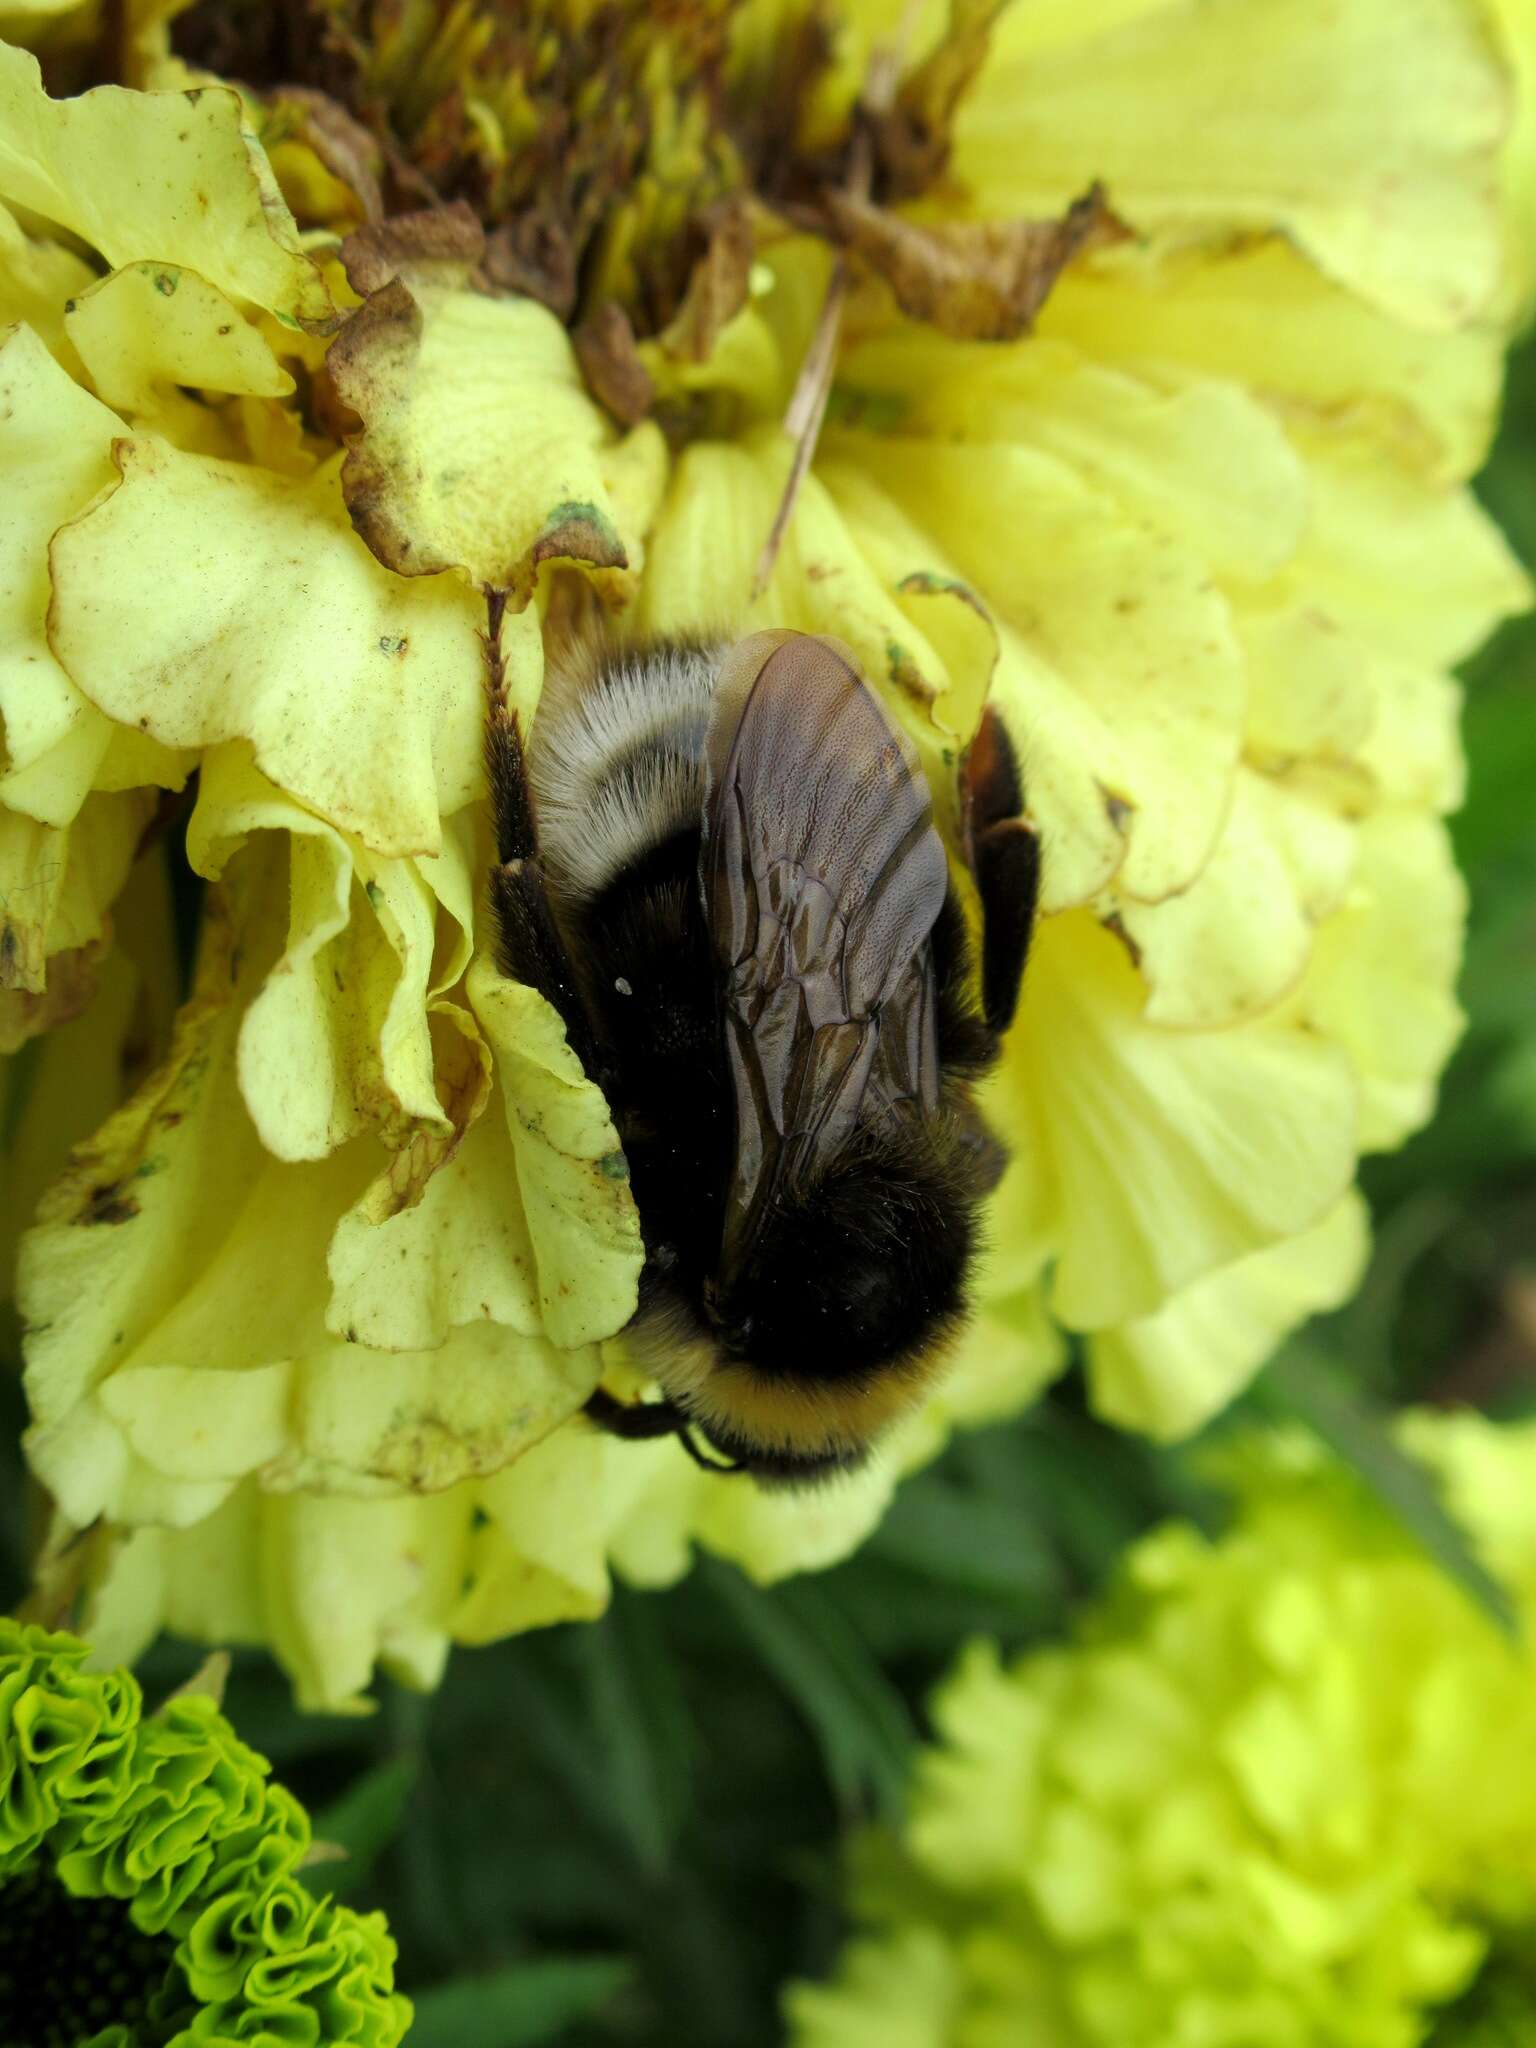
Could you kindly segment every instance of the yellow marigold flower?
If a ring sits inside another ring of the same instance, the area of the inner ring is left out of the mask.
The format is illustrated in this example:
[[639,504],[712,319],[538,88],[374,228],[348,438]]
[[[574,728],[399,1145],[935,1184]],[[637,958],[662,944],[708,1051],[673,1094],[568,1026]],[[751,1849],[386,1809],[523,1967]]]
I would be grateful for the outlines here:
[[[1096,1402],[1126,1424],[1175,1435],[1219,1407],[1301,1317],[1348,1294],[1365,1253],[1355,1163],[1423,1122],[1453,1036],[1462,898],[1440,817],[1460,796],[1454,664],[1527,595],[1524,577],[1465,489],[1496,412],[1507,222],[1497,195],[1510,86],[1475,0],[1284,0],[1256,67],[1250,8],[1117,0],[988,12],[773,4],[620,13],[314,1],[311,42],[270,43],[266,10],[150,8],[110,27],[124,88],[51,99],[30,56],[0,46],[0,806],[0,1026],[9,1045],[51,1023],[121,1043],[129,996],[103,978],[113,904],[139,843],[196,768],[187,856],[211,884],[197,985],[160,1063],[90,1135],[69,1097],[61,1033],[39,1055],[20,1140],[41,1206],[19,1257],[34,1467],[54,1495],[95,1628],[125,1652],[159,1626],[275,1642],[311,1700],[349,1700],[379,1656],[429,1678],[448,1645],[601,1607],[611,1568],[659,1584],[703,1541],[767,1577],[839,1555],[952,1423],[1018,1408],[1083,1337]],[[675,1445],[603,1442],[577,1413],[596,1385],[638,1390],[621,1348],[643,1252],[614,1122],[540,997],[495,975],[480,887],[489,855],[480,757],[489,592],[510,704],[536,718],[547,643],[589,602],[626,634],[787,626],[839,635],[907,726],[952,823],[954,767],[990,695],[1018,737],[1045,854],[1044,922],[989,1109],[1015,1160],[995,1199],[975,1323],[942,1393],[857,1480],[816,1500],[767,1500],[694,1470]],[[797,454],[783,421],[827,414],[776,552],[766,550]]]
[[[1155,1531],[1130,1554],[1121,1585],[1073,1646],[1034,1653],[1005,1668],[988,1644],[969,1649],[935,1701],[938,1744],[923,1755],[901,1843],[874,1844],[855,1877],[854,1909],[873,1930],[852,1944],[832,1986],[797,1986],[788,1996],[794,2048],[996,2048],[1026,2040],[1064,2048],[1187,2048],[1243,2041],[1257,2048],[1487,2048],[1528,2038],[1536,2024],[1536,1657],[1505,1638],[1345,1473],[1305,1439],[1251,1443],[1235,1463],[1240,1509],[1234,1529],[1214,1543],[1177,1524]],[[1423,1415],[1409,1419],[1407,1439],[1440,1473],[1452,1510],[1516,1596],[1527,1630],[1536,1614],[1536,1428]]]

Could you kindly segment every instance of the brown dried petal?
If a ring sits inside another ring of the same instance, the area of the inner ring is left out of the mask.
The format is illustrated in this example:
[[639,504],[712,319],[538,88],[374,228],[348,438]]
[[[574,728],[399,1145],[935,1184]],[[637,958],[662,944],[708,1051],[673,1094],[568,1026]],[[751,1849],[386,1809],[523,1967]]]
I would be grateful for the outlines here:
[[487,238],[483,270],[488,281],[497,291],[522,293],[537,300],[563,321],[568,320],[575,307],[577,294],[576,258],[570,234],[561,221],[545,209],[536,208],[519,214],[495,228]]
[[629,559],[608,494],[603,462],[612,432],[584,388],[569,337],[550,312],[526,295],[492,296],[470,279],[462,256],[442,258],[437,276],[429,275],[437,256],[387,246],[392,225],[351,239],[363,245],[357,274],[375,276],[399,255],[414,274],[391,276],[352,314],[332,344],[325,365],[337,400],[360,420],[342,471],[343,492],[354,527],[378,560],[401,576],[422,576],[457,567],[485,590],[510,592],[517,609],[529,599],[542,562],[570,560],[602,572],[626,572]]
[[889,283],[902,309],[910,316],[959,339],[1008,340],[1027,332],[1063,268],[1080,251],[1125,238],[1128,231],[1107,206],[1097,185],[1057,220],[923,225],[843,193],[828,194],[826,208],[835,236]]
[[746,303],[756,242],[746,204],[738,199],[709,209],[702,223],[709,239],[704,253],[694,265],[680,309],[658,336],[662,347],[673,360],[702,363],[709,359],[720,331]]
[[314,153],[326,169],[353,192],[366,221],[377,224],[384,219],[384,207],[379,182],[381,155],[376,139],[334,99],[319,90],[287,84],[272,96],[272,105],[295,114],[295,133]]
[[609,301],[573,332],[572,340],[588,387],[603,406],[626,427],[635,426],[648,415],[654,396],[654,384],[640,357],[630,318],[618,301]]
[[447,288],[462,287],[472,282],[486,252],[485,235],[470,205],[458,200],[449,206],[403,215],[359,229],[341,245],[341,259],[352,288],[365,297],[380,291],[396,278],[411,286],[431,284]]
[[110,942],[106,936],[82,946],[57,953],[47,961],[46,986],[35,991],[24,982],[13,984],[0,975],[0,1055],[17,1052],[28,1040],[72,1019],[84,1010],[95,992],[98,965]]
[[951,0],[949,25],[939,43],[902,84],[893,108],[872,122],[873,141],[881,173],[881,189],[890,200],[915,195],[927,189],[944,168],[949,157],[955,112],[988,54],[992,26],[1007,0]]

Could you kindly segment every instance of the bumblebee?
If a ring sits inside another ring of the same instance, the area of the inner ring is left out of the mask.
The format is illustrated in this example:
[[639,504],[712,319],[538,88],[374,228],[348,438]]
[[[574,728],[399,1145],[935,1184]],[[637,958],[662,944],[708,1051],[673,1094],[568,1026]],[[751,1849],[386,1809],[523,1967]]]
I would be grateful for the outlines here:
[[666,642],[557,664],[526,745],[492,656],[486,755],[496,839],[490,894],[501,972],[538,987],[563,1018],[571,1046],[609,1100],[627,1159],[646,1252],[630,1342],[664,1397],[628,1405],[599,1390],[587,1410],[598,1425],[631,1438],[675,1432],[706,1463],[696,1438],[765,1485],[805,1485],[859,1465],[885,1427],[923,1397],[963,1316],[980,1204],[1006,1163],[971,1093],[1015,1011],[1035,914],[1041,847],[1023,809],[1015,751],[993,713],[961,762],[962,847],[983,909],[978,963],[919,760],[843,644],[831,638],[769,630],[726,647]]

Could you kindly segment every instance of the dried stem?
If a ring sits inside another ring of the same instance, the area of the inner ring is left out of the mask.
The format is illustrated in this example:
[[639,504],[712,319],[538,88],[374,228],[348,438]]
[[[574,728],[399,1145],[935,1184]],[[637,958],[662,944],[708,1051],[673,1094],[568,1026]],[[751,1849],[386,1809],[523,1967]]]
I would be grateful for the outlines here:
[[[816,326],[784,416],[783,429],[793,444],[794,454],[778,507],[756,565],[751,592],[753,602],[762,597],[771,579],[802,486],[815,454],[830,397],[850,273],[847,258],[840,253],[835,259]],[[908,0],[895,34],[872,51],[858,108],[846,191],[861,202],[869,198],[873,173],[871,122],[888,114],[894,100],[903,54],[916,27],[921,0]]]

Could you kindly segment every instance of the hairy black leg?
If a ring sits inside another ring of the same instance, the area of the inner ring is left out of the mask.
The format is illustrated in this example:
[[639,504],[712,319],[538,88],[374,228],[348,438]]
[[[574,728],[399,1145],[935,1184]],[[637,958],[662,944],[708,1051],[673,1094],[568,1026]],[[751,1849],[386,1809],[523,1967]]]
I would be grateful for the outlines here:
[[647,1440],[674,1435],[690,1458],[703,1469],[722,1474],[730,1474],[744,1469],[739,1463],[717,1460],[702,1451],[693,1438],[690,1418],[669,1400],[653,1402],[621,1402],[599,1387],[586,1401],[584,1411],[590,1420],[604,1432],[628,1441]]
[[1015,749],[995,711],[989,708],[966,755],[963,777],[966,849],[981,899],[983,915],[982,986],[984,1021],[994,1034],[1001,1035],[1013,1021],[1035,922],[1041,870],[1038,830],[1022,815],[1024,796]]
[[560,1014],[571,1046],[588,1074],[599,1079],[595,1038],[571,958],[553,914],[538,849],[536,823],[518,717],[507,701],[499,632],[506,596],[494,592],[488,600],[488,629],[484,639],[487,676],[487,708],[484,753],[497,853],[490,875],[490,900],[496,931],[496,960],[502,974],[536,988]]

